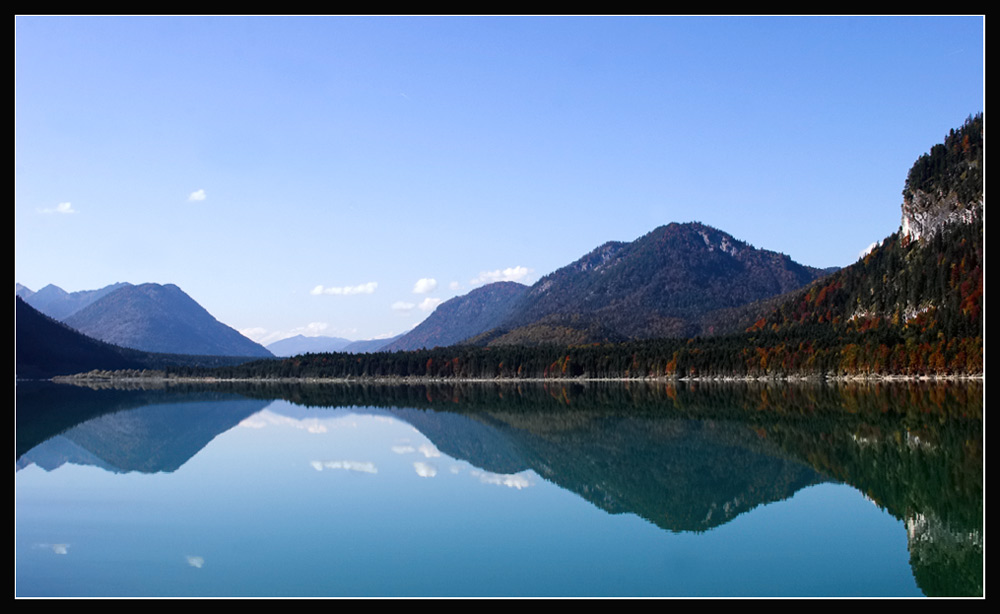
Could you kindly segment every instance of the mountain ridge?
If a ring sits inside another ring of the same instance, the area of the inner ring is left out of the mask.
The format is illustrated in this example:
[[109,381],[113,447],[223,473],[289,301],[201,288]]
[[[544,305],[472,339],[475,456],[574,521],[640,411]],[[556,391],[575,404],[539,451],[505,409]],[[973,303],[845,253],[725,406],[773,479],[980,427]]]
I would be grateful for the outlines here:
[[89,336],[117,345],[150,352],[178,354],[271,357],[272,353],[228,326],[220,322],[175,284],[146,284],[121,286],[64,319],[66,324]]
[[451,345],[483,333],[497,326],[510,312],[528,289],[525,285],[510,281],[502,281],[488,284],[461,296],[455,297],[439,305],[434,312],[412,330],[380,349],[386,351],[410,350]]
[[[630,257],[632,251],[663,253],[669,235],[676,234],[690,249],[674,251],[710,273],[742,266],[734,257],[744,253],[742,246],[703,226],[668,224],[629,245],[611,241],[537,282],[516,308],[530,324],[484,332],[464,344],[403,353],[384,352],[357,357],[329,355],[300,360],[220,369],[215,373],[233,377],[264,377],[276,371],[287,377],[554,378],[568,379],[646,378],[923,377],[981,378],[984,373],[984,234],[985,182],[972,171],[983,167],[983,149],[973,145],[982,134],[981,113],[946,139],[949,145],[915,164],[903,191],[928,184],[939,197],[923,202],[921,213],[940,222],[918,236],[903,233],[903,224],[854,263],[835,272],[798,265],[784,255],[764,250],[745,251],[751,262],[777,263],[777,268],[763,267],[744,287],[726,288],[731,305],[749,297],[754,289],[780,287],[782,283],[806,282],[799,288],[750,303],[711,310],[702,305],[694,323],[711,328],[716,314],[723,334],[608,340],[603,332],[621,322],[596,316],[619,313],[626,322],[647,299],[670,285],[663,283],[630,285],[630,280],[658,279],[642,266],[658,259]],[[550,292],[563,305],[585,305],[590,311],[528,309],[532,293],[543,294],[562,284],[573,292]],[[606,300],[615,285],[632,288],[630,302]],[[727,276],[718,275],[701,289],[717,287]],[[653,272],[667,270],[667,279],[678,271],[665,267]],[[585,279],[591,283],[569,283],[564,280]],[[672,314],[679,319],[685,315],[682,309]]]
[[490,344],[547,342],[559,338],[558,328],[565,332],[563,336],[577,343],[663,337],[688,337],[717,332],[701,322],[711,312],[733,309],[794,290],[829,274],[830,270],[800,265],[784,254],[756,248],[723,231],[698,222],[674,223],[661,226],[631,242],[609,241],[534,283],[497,329],[467,341],[480,344],[487,337]]

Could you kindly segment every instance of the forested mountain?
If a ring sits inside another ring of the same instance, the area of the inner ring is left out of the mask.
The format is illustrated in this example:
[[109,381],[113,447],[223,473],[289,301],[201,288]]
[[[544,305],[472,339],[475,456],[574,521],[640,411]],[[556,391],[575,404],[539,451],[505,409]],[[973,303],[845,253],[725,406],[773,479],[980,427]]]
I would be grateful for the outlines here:
[[901,236],[916,239],[927,239],[943,227],[956,222],[969,223],[982,217],[984,201],[984,128],[982,113],[968,118],[960,129],[950,131],[943,143],[933,146],[929,152],[920,156],[908,173],[903,192]]
[[708,313],[735,308],[799,288],[829,272],[799,264],[783,254],[755,248],[721,231],[699,223],[669,223],[630,243],[608,242],[573,263],[545,276],[531,287],[496,331],[473,341],[492,345],[549,342],[587,342],[691,336],[714,333],[703,324]]
[[121,346],[152,352],[183,354],[268,357],[273,355],[265,348],[217,320],[207,311],[174,284],[161,285],[149,283],[135,286],[125,285],[107,294],[62,320],[68,325],[88,336]]
[[[784,256],[750,248],[719,231],[697,224],[671,224],[630,244],[610,243],[536,283],[515,307],[509,321],[517,326],[480,335],[477,343],[409,352],[384,352],[355,356],[325,354],[280,361],[256,361],[231,369],[218,369],[213,375],[241,377],[594,377],[770,377],[788,375],[983,375],[983,241],[984,237],[983,126],[981,114],[971,118],[915,163],[904,184],[901,227],[853,265],[831,274],[796,265]],[[742,333],[722,335],[691,335],[679,322],[704,322],[707,314],[725,312],[749,318]],[[615,333],[636,338],[620,342],[601,342],[588,331]],[[765,290],[779,297],[741,307],[735,305]],[[787,290],[793,284],[808,284],[799,290]]]
[[[981,114],[968,119],[958,131],[952,130],[942,145],[935,145],[929,153],[920,157],[909,172],[903,192],[901,230],[888,237],[855,264],[794,295],[753,325],[752,331],[766,330],[787,335],[799,334],[797,329],[826,325],[832,330],[861,332],[880,346],[879,355],[870,357],[872,369],[881,370],[886,362],[891,362],[893,371],[904,367],[904,362],[929,361],[941,369],[973,370],[982,361],[984,258],[983,126]],[[894,354],[889,353],[890,344],[895,346]]]
[[15,376],[25,378],[48,378],[56,375],[77,373],[99,368],[114,370],[147,368],[139,352],[117,347],[85,336],[28,305],[20,296],[15,296]]
[[453,298],[439,305],[432,314],[411,331],[381,349],[388,351],[420,349],[451,345],[493,329],[508,317],[528,288],[522,284],[507,281],[491,283],[461,296]]
[[231,364],[246,361],[247,357],[195,356],[151,353],[113,345],[87,336],[40,312],[26,303],[20,296],[15,296],[15,377],[22,379],[46,379],[61,375],[69,375],[97,370],[108,371],[131,370],[162,370],[168,367],[181,365],[207,367]]

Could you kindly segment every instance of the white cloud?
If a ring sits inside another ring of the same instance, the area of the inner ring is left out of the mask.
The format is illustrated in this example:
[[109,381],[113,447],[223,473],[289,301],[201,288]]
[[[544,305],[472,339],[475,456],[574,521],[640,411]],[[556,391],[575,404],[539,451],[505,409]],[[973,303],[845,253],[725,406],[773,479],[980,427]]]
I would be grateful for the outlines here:
[[239,330],[240,334],[256,342],[261,343],[263,339],[270,337],[267,329],[260,327],[251,327],[249,328]]
[[187,561],[190,566],[197,568],[202,568],[204,564],[204,558],[200,556],[187,556]]
[[50,214],[48,213],[71,214],[77,211],[71,206],[73,205],[69,202],[58,203],[54,208],[41,209],[42,213]]
[[457,290],[461,288],[461,284],[457,281],[453,281],[449,283],[449,288],[452,290]]
[[413,303],[404,301],[397,301],[392,304],[391,309],[398,312],[404,313],[408,313],[413,310],[417,306]]
[[324,322],[311,322],[303,327],[299,327],[291,331],[296,335],[301,334],[308,337],[319,336],[329,327],[329,324]]
[[370,462],[343,460],[338,461],[311,461],[311,466],[318,471],[325,469],[339,469],[362,473],[377,474],[378,470],[374,463]]
[[412,291],[418,294],[426,294],[436,289],[438,284],[435,278],[423,278],[417,281]]
[[420,303],[419,308],[423,311],[433,311],[437,306],[443,302],[441,298],[427,297]]
[[437,472],[436,467],[430,464],[425,463],[421,462],[416,462],[412,464],[418,476],[423,477],[432,477],[436,476]]
[[189,194],[188,199],[189,202],[193,202],[202,201],[206,200],[207,196],[204,189],[199,189]]
[[311,294],[316,295],[326,294],[329,295],[345,295],[368,294],[374,293],[377,287],[377,282],[369,282],[355,286],[333,287],[325,287],[319,284],[311,290]]
[[509,488],[521,489],[533,486],[533,483],[525,476],[521,474],[498,474],[489,472],[473,471],[472,474],[485,484],[505,486]]
[[442,456],[440,452],[437,448],[430,444],[422,444],[417,450],[427,458],[434,458]]
[[879,245],[879,242],[873,242],[867,247],[859,253],[858,257],[860,258],[865,256]]
[[486,283],[491,283],[499,281],[520,281],[526,277],[531,273],[531,269],[520,266],[516,266],[503,269],[504,270],[487,271],[481,272],[478,276],[469,282],[474,285]]

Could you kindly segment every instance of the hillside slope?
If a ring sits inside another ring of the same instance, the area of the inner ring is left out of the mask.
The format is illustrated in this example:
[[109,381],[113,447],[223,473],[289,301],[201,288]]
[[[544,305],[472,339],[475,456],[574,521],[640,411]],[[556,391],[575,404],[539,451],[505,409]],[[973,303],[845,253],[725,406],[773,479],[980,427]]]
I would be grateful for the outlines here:
[[380,351],[412,350],[452,345],[485,332],[499,325],[509,314],[527,290],[527,286],[514,282],[495,282],[474,290],[465,295],[453,298],[439,305],[432,314],[411,331],[384,347]]
[[982,133],[982,115],[970,117],[958,131],[952,131],[943,143],[918,159],[909,173],[903,192],[901,229],[884,240],[859,261],[806,290],[795,294],[754,325],[755,330],[789,331],[797,326],[828,323],[844,329],[893,331],[917,342],[980,337],[983,331],[984,239],[984,200]]
[[271,357],[271,352],[215,319],[212,315],[174,284],[163,285],[148,283],[135,286],[128,285],[106,295],[65,319],[65,323],[88,336],[117,345],[150,352],[205,355]]
[[20,296],[15,296],[15,380],[48,379],[53,377],[98,371],[133,370],[161,370],[171,367],[213,367],[238,364],[253,359],[248,357],[185,355],[147,352],[115,345],[89,337],[63,323],[40,312],[26,303]]
[[542,278],[531,287],[500,328],[486,337],[492,345],[516,343],[557,342],[561,336],[565,342],[606,341],[668,337],[688,337],[713,332],[702,325],[708,313],[735,308],[797,289],[825,275],[828,271],[801,265],[783,254],[755,248],[719,230],[700,223],[674,223],[660,227],[631,243],[609,242],[576,261]]

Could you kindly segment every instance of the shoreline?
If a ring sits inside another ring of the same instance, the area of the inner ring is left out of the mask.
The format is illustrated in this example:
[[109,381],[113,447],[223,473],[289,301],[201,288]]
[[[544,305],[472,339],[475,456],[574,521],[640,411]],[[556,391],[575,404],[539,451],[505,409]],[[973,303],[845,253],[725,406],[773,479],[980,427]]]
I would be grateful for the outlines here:
[[347,377],[318,378],[314,377],[242,378],[186,377],[169,376],[161,373],[133,374],[129,373],[119,375],[114,372],[91,372],[37,380],[58,383],[118,382],[129,383],[201,383],[206,384],[227,383],[274,384],[381,384],[385,385],[464,384],[580,383],[652,383],[665,384],[688,383],[893,383],[916,382],[985,383],[985,374],[965,375],[833,375],[827,374],[752,376],[620,377],[555,377],[541,378],[507,377],[482,378],[417,376]]

